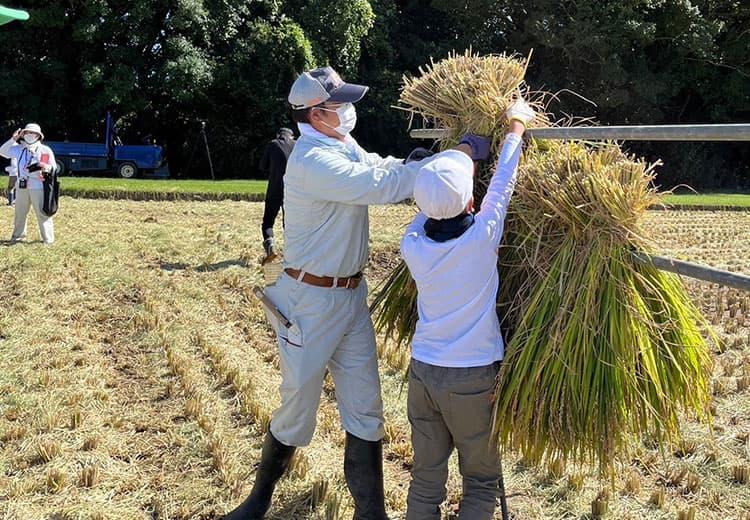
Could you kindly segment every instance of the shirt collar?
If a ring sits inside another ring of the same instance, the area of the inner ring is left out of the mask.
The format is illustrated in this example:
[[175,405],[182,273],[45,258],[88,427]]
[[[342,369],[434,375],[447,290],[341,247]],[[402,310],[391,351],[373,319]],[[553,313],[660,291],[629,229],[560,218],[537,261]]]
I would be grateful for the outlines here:
[[356,140],[351,135],[347,135],[343,141],[330,137],[318,131],[311,125],[307,123],[298,123],[298,127],[301,136],[311,139],[343,145],[350,149],[355,150],[357,146]]
[[298,127],[301,136],[320,140],[321,139],[333,139],[323,134],[317,130],[311,125],[307,123],[298,123]]
[[41,141],[36,141],[36,142],[30,145],[24,142],[23,141],[22,146],[31,152],[36,153],[41,147]]

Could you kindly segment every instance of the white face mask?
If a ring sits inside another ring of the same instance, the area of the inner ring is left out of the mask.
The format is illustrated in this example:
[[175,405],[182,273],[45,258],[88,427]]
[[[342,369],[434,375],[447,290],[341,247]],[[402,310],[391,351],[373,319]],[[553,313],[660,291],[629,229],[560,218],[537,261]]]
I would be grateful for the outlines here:
[[330,112],[334,112],[338,115],[339,121],[339,126],[333,127],[322,121],[327,126],[342,136],[346,136],[355,128],[357,120],[356,109],[352,103],[345,103],[335,110],[320,108],[322,110]]
[[25,134],[23,138],[26,143],[30,145],[35,143],[39,140],[39,136],[35,134]]

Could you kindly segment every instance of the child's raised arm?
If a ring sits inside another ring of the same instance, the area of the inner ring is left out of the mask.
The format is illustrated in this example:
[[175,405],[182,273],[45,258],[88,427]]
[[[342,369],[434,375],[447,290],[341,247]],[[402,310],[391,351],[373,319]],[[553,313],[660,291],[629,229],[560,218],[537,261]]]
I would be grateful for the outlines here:
[[506,115],[510,121],[510,130],[504,141],[497,163],[496,169],[491,180],[479,212],[476,216],[477,223],[485,227],[487,233],[494,246],[499,245],[503,231],[503,225],[507,212],[508,207],[515,185],[522,144],[522,136],[528,123],[534,118],[534,110],[520,97],[507,111]]

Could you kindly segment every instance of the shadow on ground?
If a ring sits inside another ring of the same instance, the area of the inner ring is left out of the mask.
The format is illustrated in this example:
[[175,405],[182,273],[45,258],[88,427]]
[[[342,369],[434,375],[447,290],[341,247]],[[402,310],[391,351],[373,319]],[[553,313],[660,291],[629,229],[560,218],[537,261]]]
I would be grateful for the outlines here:
[[191,270],[197,272],[213,272],[235,266],[242,267],[248,267],[248,263],[240,258],[235,260],[227,260],[210,264],[191,265],[186,263],[178,262],[162,262],[160,265],[160,269],[167,271],[176,271]]

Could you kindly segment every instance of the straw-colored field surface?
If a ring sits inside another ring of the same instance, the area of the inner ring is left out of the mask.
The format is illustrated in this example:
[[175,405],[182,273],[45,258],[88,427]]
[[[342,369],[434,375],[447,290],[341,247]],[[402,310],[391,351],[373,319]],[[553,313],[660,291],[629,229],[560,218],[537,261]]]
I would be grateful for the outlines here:
[[[236,202],[104,202],[64,198],[57,224],[58,243],[50,249],[36,243],[0,248],[0,519],[72,518],[212,518],[230,508],[250,490],[264,429],[278,398],[279,377],[274,341],[249,290],[259,279],[256,264],[261,252],[258,237],[263,204]],[[695,519],[749,519],[750,510],[750,296],[691,283],[691,291],[717,327],[723,342],[716,347],[714,431],[685,419],[686,442],[665,452],[643,441],[638,459],[623,468],[608,499],[610,518],[673,519],[695,507]],[[351,510],[341,471],[343,441],[330,382],[323,396],[316,436],[279,487],[271,519],[349,518]],[[750,273],[750,212],[656,212],[650,215],[663,253]],[[595,495],[608,486],[573,468],[529,468],[513,458],[506,460],[506,484],[515,518],[587,518]],[[411,455],[404,393],[400,393],[404,356],[383,355],[382,374],[388,426],[385,451],[388,506],[394,519],[403,518]],[[414,211],[407,205],[372,210],[372,243],[371,288],[397,261],[396,248],[401,229]],[[454,509],[461,490],[456,471],[450,479],[448,512]],[[0,207],[0,231],[9,231],[12,210]],[[30,237],[37,236],[31,219]]]

